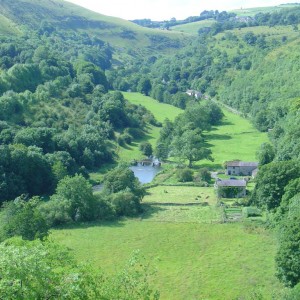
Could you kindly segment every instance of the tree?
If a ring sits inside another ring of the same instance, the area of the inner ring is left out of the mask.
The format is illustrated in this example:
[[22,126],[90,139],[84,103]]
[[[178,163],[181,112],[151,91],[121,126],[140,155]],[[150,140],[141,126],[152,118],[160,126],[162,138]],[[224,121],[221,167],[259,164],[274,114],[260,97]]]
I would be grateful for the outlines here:
[[285,285],[293,287],[300,282],[300,233],[299,229],[300,223],[300,215],[298,210],[298,213],[293,214],[286,216],[281,225],[280,235],[279,242],[279,248],[276,256],[277,276]]
[[48,231],[49,227],[47,226],[46,221],[42,215],[39,210],[40,200],[38,197],[34,197],[28,200],[23,197],[19,197],[13,201],[5,203],[3,208],[1,224],[1,231],[2,239],[4,239],[15,236],[21,236],[23,239],[28,240],[40,239],[42,240],[48,235]]
[[187,126],[191,129],[197,129],[201,131],[205,130],[209,130],[211,128],[209,110],[202,105],[195,102],[190,102],[186,110],[175,119],[174,123],[176,124],[176,128],[178,132],[183,131]]
[[216,125],[220,124],[221,121],[224,116],[224,115],[221,109],[218,105],[213,102],[209,101],[205,101],[200,104],[203,109],[203,110],[207,110],[209,116],[209,120],[208,120],[211,125]]
[[44,153],[50,152],[54,152],[55,147],[53,139],[54,130],[53,129],[47,128],[37,127],[39,128],[25,128],[18,131],[14,139],[14,142],[17,143],[23,144],[27,146],[36,146],[43,149]]
[[92,300],[96,299],[103,300],[109,299],[138,300],[142,299],[159,300],[159,293],[154,289],[150,283],[153,279],[154,273],[153,268],[141,254],[137,252],[133,253],[132,257],[119,273],[107,276],[89,265],[78,265],[76,261],[69,251],[61,246],[51,242],[46,242],[42,243],[38,241],[30,242],[17,239],[10,239],[0,245],[0,271],[1,275],[0,282],[0,290],[1,298],[6,299],[63,299],[67,300],[80,299]]
[[257,152],[256,155],[258,159],[260,167],[261,166],[270,163],[274,160],[275,156],[275,152],[273,146],[269,143],[265,143],[261,144],[260,148]]
[[211,150],[205,147],[205,143],[198,130],[185,130],[181,136],[175,136],[172,142],[171,147],[171,151],[172,155],[180,158],[181,159],[187,159],[189,163],[189,167],[191,167],[193,162],[198,161],[204,159],[208,159],[212,161],[213,159],[211,155],[212,154]]
[[188,182],[193,181],[193,174],[192,170],[188,168],[183,168],[185,169],[178,169],[177,172],[177,177],[179,182]]
[[104,181],[104,189],[109,193],[117,193],[121,191],[128,190],[134,194],[140,200],[144,197],[145,193],[145,189],[143,188],[138,180],[134,175],[133,171],[130,170],[127,165],[121,164],[120,165],[111,171],[106,174]]
[[251,202],[261,207],[265,207],[269,210],[273,210],[280,206],[282,197],[284,193],[284,189],[290,181],[299,177],[300,175],[300,168],[299,164],[295,161],[285,161],[283,162],[273,162],[268,164],[261,167],[256,178],[256,185],[254,190],[251,196]]
[[134,216],[141,212],[141,210],[140,199],[133,193],[129,191],[124,190],[117,193],[114,193],[109,197],[112,204],[116,212],[117,216]]
[[92,187],[86,179],[81,175],[76,175],[73,177],[67,176],[59,182],[57,187],[56,192],[51,198],[51,200],[60,199],[59,201],[65,201],[67,204],[67,213],[73,221],[83,220],[81,221],[90,221],[94,219],[95,199],[93,195]]
[[153,152],[152,147],[152,145],[148,142],[144,142],[140,144],[140,147],[139,147],[143,154],[147,156],[147,157],[151,156]]
[[147,96],[148,96],[150,91],[151,91],[152,86],[150,80],[148,78],[142,77],[139,82],[137,89],[140,92],[146,95]]
[[202,181],[209,182],[210,182],[211,178],[211,172],[206,168],[201,168],[198,173],[196,177]]
[[156,146],[155,151],[154,153],[156,157],[163,160],[163,159],[167,159],[168,157],[169,152],[168,147],[168,145],[167,144],[162,142],[158,142]]

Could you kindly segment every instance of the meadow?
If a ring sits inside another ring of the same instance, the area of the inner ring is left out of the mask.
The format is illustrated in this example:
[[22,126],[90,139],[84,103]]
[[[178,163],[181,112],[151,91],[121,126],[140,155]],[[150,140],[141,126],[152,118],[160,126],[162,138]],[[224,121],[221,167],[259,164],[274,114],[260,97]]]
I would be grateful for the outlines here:
[[[217,168],[222,168],[224,162],[231,160],[256,161],[256,153],[262,143],[267,142],[268,140],[267,134],[260,132],[246,119],[223,108],[224,117],[221,125],[213,128],[214,129],[204,135],[207,143],[213,154],[214,162],[207,161],[206,165]],[[203,162],[199,162],[198,164],[203,164]]]
[[[156,100],[150,97],[143,95],[139,93],[135,93],[123,92],[124,98],[136,105],[142,105],[152,112],[155,117],[157,121],[163,123],[166,118],[167,118],[173,122],[177,115],[184,111],[171,105],[163,103],[160,103]],[[159,137],[160,127],[149,125],[147,129],[147,133],[143,138],[139,140],[135,140],[132,144],[125,147],[119,147],[117,152],[121,161],[130,161],[134,159],[141,159],[143,156],[139,148],[139,144],[142,142],[148,142],[152,144],[153,150],[156,145],[156,142]]]
[[210,27],[217,21],[213,20],[201,20],[203,21],[194,22],[181,25],[172,26],[171,29],[173,31],[177,31],[187,33],[187,34],[198,35],[198,30],[205,27]]
[[287,8],[292,8],[297,6],[297,4],[291,3],[289,4],[284,4],[276,6],[260,7],[249,8],[245,8],[241,7],[240,9],[236,9],[231,11],[239,16],[249,16],[254,17],[256,14],[261,13],[273,13],[280,10],[280,9]]
[[[254,299],[260,294],[266,299],[270,299],[281,291],[282,287],[276,278],[274,258],[277,246],[275,237],[271,231],[266,230],[256,221],[245,220],[234,223],[222,223],[222,210],[219,206],[213,187],[177,186],[170,186],[167,179],[164,185],[148,188],[142,203],[143,211],[137,218],[123,219],[116,221],[84,224],[53,230],[51,238],[68,247],[79,261],[91,263],[94,268],[100,268],[109,273],[115,273],[121,268],[135,250],[139,250],[158,270],[152,282],[161,294],[161,299]],[[259,132],[245,119],[224,109],[225,116],[221,125],[214,127],[212,131],[205,134],[207,144],[212,149],[215,160],[213,163],[204,161],[198,163],[197,167],[207,165],[213,168],[220,167],[224,161],[234,159],[255,160],[255,153],[260,144],[267,140],[267,135]],[[173,121],[181,110],[136,93],[124,93],[125,98],[133,103],[143,105],[149,109],[161,123],[167,117]],[[127,159],[132,155],[138,155],[138,142],[129,149],[121,149],[120,154],[123,159]],[[158,136],[159,128],[150,127],[146,139],[154,143]],[[158,177],[158,183],[164,176],[168,176],[168,172],[163,172]],[[165,168],[174,168],[171,164]],[[171,182],[177,179],[171,178]]]
[[[258,132],[248,120],[223,108],[224,117],[222,122],[219,126],[215,126],[212,131],[205,133],[204,136],[208,146],[213,151],[214,162],[204,161],[197,162],[197,165],[207,165],[211,167],[221,168],[224,162],[230,160],[238,159],[246,161],[255,161],[255,154],[259,147],[263,142],[267,142],[268,138],[266,133]],[[139,93],[124,93],[123,94],[125,98],[133,104],[145,106],[149,111],[151,111],[159,122],[163,122],[167,118],[172,121],[183,111],[180,109],[164,103],[160,103],[152,98],[142,95]],[[160,127],[149,126],[147,134],[141,141],[138,141],[125,148],[120,148],[119,155],[121,160],[130,160],[139,158],[142,155],[138,148],[139,142],[144,141],[148,141],[154,147],[159,135]]]
[[[259,290],[266,299],[271,299],[271,294],[279,291],[281,287],[274,275],[275,271],[273,258],[276,250],[276,240],[271,233],[258,226],[248,225],[244,223],[221,224],[211,217],[219,217],[218,209],[215,205],[216,201],[212,188],[180,187],[156,187],[148,190],[148,194],[142,201],[146,212],[138,218],[111,222],[87,224],[53,231],[52,238],[71,249],[79,261],[88,261],[96,268],[100,268],[107,272],[112,273],[116,272],[131,255],[133,251],[138,250],[158,269],[152,284],[161,291],[161,299],[242,299]],[[208,206],[195,206],[190,203],[202,202],[208,199]]]

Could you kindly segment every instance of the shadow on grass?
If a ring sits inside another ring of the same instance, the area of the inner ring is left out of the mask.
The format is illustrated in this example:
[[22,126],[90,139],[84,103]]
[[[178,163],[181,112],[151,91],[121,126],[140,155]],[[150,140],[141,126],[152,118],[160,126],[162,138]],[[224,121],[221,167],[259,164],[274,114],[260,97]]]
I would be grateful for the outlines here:
[[120,219],[115,219],[117,220],[105,221],[101,221],[85,222],[81,222],[68,224],[54,227],[53,229],[57,230],[82,229],[87,229],[93,227],[109,227],[113,228],[118,227],[123,227],[124,225],[124,220]]
[[232,137],[228,135],[220,134],[205,134],[205,139],[210,140],[228,140],[232,139]]
[[121,146],[123,149],[129,150],[133,150],[133,148],[135,145],[134,144],[136,143],[133,143],[129,144],[125,144]]
[[222,121],[220,125],[217,126],[224,126],[233,125],[235,124],[229,121]]
[[140,215],[141,219],[150,219],[152,216],[154,214],[167,210],[159,206],[161,204],[157,203],[157,205],[156,205],[145,203],[142,204],[143,213]]

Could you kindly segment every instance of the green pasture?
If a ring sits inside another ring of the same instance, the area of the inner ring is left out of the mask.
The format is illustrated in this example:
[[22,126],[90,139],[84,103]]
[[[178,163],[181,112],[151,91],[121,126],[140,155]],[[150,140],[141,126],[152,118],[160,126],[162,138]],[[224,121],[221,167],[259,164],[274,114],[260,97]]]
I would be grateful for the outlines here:
[[[250,226],[243,223],[225,224],[220,224],[215,221],[214,217],[219,214],[215,204],[215,199],[212,188],[178,187],[168,187],[151,188],[143,201],[145,212],[138,218],[111,222],[84,224],[75,227],[53,230],[51,237],[55,240],[71,249],[78,261],[84,262],[88,261],[96,268],[100,268],[109,273],[117,272],[131,255],[133,251],[139,249],[156,267],[158,271],[152,283],[161,291],[161,299],[240,299],[258,289],[266,299],[271,299],[271,293],[275,294],[282,288],[275,277],[274,257],[276,249],[276,240],[271,233],[258,226]],[[195,206],[187,204],[205,201],[208,195],[208,206]]]
[[143,200],[145,211],[141,216],[143,221],[156,222],[177,222],[175,223],[184,222],[207,223],[219,222],[221,217],[219,208],[216,207],[217,200],[215,194],[214,188],[193,187],[181,186],[158,186],[148,190],[147,197]]
[[284,8],[289,8],[296,7],[297,5],[292,3],[291,4],[287,4],[276,6],[264,7],[246,8],[241,7],[240,9],[236,9],[231,11],[239,16],[249,16],[254,17],[256,14],[261,13],[273,13],[276,11],[278,11]]
[[16,34],[20,33],[20,31],[14,23],[10,20],[4,16],[0,14],[0,34]]
[[132,103],[136,105],[141,105],[147,108],[155,117],[159,122],[163,122],[167,118],[172,121],[180,114],[183,110],[174,106],[165,103],[161,103],[154,99],[148,96],[139,93],[123,92],[122,92],[125,98],[126,99]]
[[[237,159],[247,161],[256,161],[255,155],[261,144],[268,141],[267,133],[262,133],[255,129],[251,123],[246,119],[223,108],[224,115],[225,115],[221,125],[214,127],[212,131],[208,132],[204,135],[208,147],[212,150],[213,154],[214,162],[206,161],[201,161],[196,164],[196,166],[208,166],[217,169],[222,168],[222,166],[225,161]],[[162,122],[168,117],[172,122],[182,110],[173,106],[159,102],[150,97],[145,96],[139,93],[131,93],[123,92],[124,97],[132,103],[145,106],[148,110],[152,112],[157,120]],[[118,154],[121,160],[129,161],[133,159],[138,159],[142,157],[142,155],[138,148],[141,141],[149,141],[154,148],[159,135],[160,127],[149,126],[148,131],[143,139],[125,147],[119,147]]]
[[210,27],[217,21],[213,20],[201,20],[203,21],[194,22],[180,25],[172,26],[171,29],[173,31],[178,31],[190,34],[197,35],[198,35],[198,30],[205,27]]
[[232,113],[227,110],[223,109],[223,112],[225,116],[221,125],[213,128],[213,130],[205,134],[205,139],[213,154],[214,162],[205,162],[208,166],[212,166],[216,168],[222,168],[223,162],[237,159],[245,161],[256,161],[256,157],[255,155],[261,144],[268,141],[267,133],[262,133],[255,129],[251,123],[246,119],[236,114]]
[[[134,104],[138,105],[142,105],[148,109],[155,116],[156,120],[163,123],[166,118],[172,121],[176,118],[176,116],[182,112],[182,110],[171,105],[159,102],[151,97],[145,96],[139,93],[135,93],[123,92],[124,97],[129,101]],[[142,142],[151,142],[153,149],[156,145],[156,142],[159,137],[160,131],[160,127],[149,125],[147,131],[145,135],[142,139],[136,140],[130,145],[126,145],[125,147],[117,147],[117,153],[121,161],[130,161],[134,159],[141,159],[143,156],[139,148],[139,144]]]

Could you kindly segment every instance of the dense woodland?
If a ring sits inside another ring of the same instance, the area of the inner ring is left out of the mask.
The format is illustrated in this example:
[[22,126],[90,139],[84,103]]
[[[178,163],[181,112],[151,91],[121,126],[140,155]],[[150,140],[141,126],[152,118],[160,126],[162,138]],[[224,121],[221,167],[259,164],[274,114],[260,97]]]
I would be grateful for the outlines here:
[[[278,12],[255,15],[247,24],[239,22],[232,13],[203,12],[197,20],[214,18],[217,22],[208,30],[200,30],[198,38],[192,38],[182,47],[172,53],[160,51],[144,56],[133,50],[128,50],[126,60],[115,60],[121,50],[91,33],[59,28],[49,22],[41,22],[37,28],[24,27],[21,35],[0,35],[0,201],[2,205],[0,235],[0,241],[7,241],[1,247],[0,270],[0,290],[7,300],[18,294],[18,299],[45,298],[45,286],[52,298],[60,297],[75,264],[54,266],[45,254],[64,257],[66,253],[50,244],[38,242],[32,246],[13,237],[20,236],[25,240],[45,240],[51,227],[97,220],[110,220],[125,216],[137,216],[141,211],[141,201],[146,192],[125,163],[105,174],[103,193],[93,194],[88,172],[118,161],[116,148],[128,144],[144,135],[148,124],[161,127],[160,136],[154,153],[158,158],[178,157],[190,167],[197,161],[212,158],[203,138],[203,132],[220,123],[223,115],[217,103],[221,102],[237,110],[251,121],[261,131],[268,131],[270,143],[263,144],[257,154],[260,166],[255,188],[249,199],[250,203],[268,212],[269,217],[266,227],[279,230],[279,248],[276,260],[278,277],[287,287],[295,287],[285,299],[295,299],[299,296],[300,268],[299,206],[300,180],[300,128],[299,115],[300,103],[299,74],[299,8],[287,8]],[[80,269],[81,280],[74,278],[64,299],[73,299],[75,290],[81,289],[80,299],[136,299],[143,293],[157,298],[158,294],[142,284],[143,274],[132,295],[119,289],[127,273],[113,281],[102,277],[92,277],[86,269]],[[39,255],[42,263],[40,272],[53,267],[65,270],[61,273],[51,273],[43,282],[33,283],[35,288],[21,291],[10,276],[19,270],[12,270],[3,277],[11,253],[17,249],[19,257],[27,257],[25,273],[30,272],[30,261]],[[162,124],[156,121],[153,115],[143,107],[130,104],[119,91],[139,91],[141,93],[186,110],[172,122],[167,120]],[[189,88],[199,91],[206,100],[195,99],[185,93]],[[284,25],[280,33],[272,34],[270,29]],[[100,287],[91,284],[100,278],[106,283]],[[267,26],[267,30],[256,31],[257,26]],[[133,283],[136,278],[132,276],[128,281]]]

